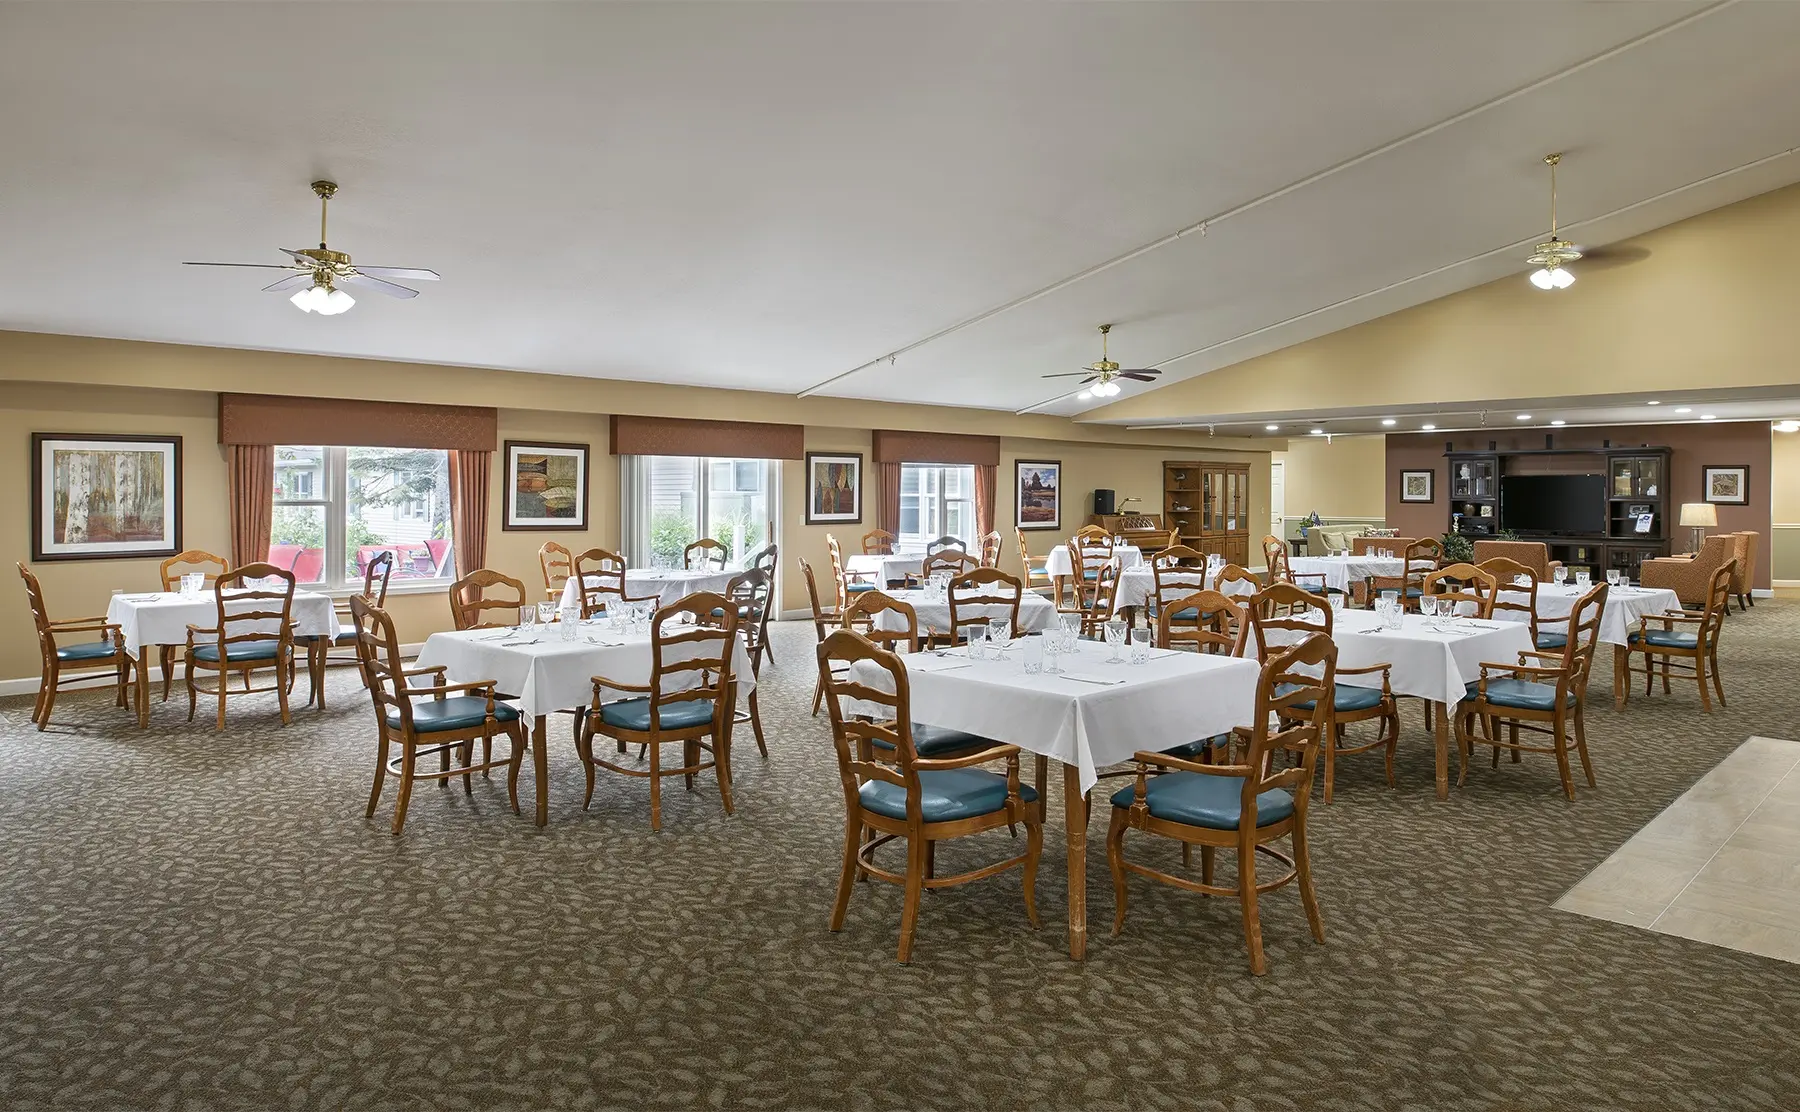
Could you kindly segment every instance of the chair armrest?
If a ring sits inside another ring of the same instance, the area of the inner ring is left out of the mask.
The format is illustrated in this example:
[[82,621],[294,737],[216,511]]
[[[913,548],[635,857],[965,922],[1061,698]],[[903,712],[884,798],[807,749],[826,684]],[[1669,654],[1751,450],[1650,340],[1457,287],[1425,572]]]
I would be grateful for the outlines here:
[[49,623],[51,634],[86,632],[117,632],[122,628],[116,623],[111,623],[97,619],[74,619]]
[[76,626],[86,627],[96,624],[107,624],[106,615],[96,615],[96,616],[50,620],[47,624],[54,629],[63,627]]
[[190,624],[186,627],[188,634],[217,634],[222,631],[215,627],[201,627]]
[[914,761],[912,767],[917,771],[936,771],[957,769],[991,762],[997,760],[1017,756],[1021,750],[1015,745],[1003,744],[971,754],[954,758],[919,759]]
[[1554,677],[1561,677],[1567,675],[1564,669],[1541,666],[1527,665],[1522,662],[1517,664],[1504,664],[1496,662],[1485,662],[1480,665],[1481,669],[1480,683],[1484,691],[1489,668],[1513,674],[1529,673]]
[[451,684],[443,684],[422,688],[407,687],[406,694],[410,696],[418,696],[431,695],[441,699],[446,694],[461,691],[480,691],[487,695],[491,700],[494,696],[493,689],[497,682],[494,679]]
[[599,706],[599,695],[602,689],[616,691],[649,693],[653,691],[653,687],[649,685],[637,685],[614,681],[604,676],[592,676],[591,680],[595,691],[595,706]]
[[1145,766],[1154,765],[1167,769],[1197,772],[1205,774],[1239,777],[1251,774],[1252,770],[1248,765],[1209,765],[1170,756],[1166,754],[1147,751],[1141,751],[1134,754],[1132,759],[1138,763],[1140,776],[1146,770]]
[[447,671],[447,666],[440,665],[432,667],[422,667],[411,669],[404,669],[399,673],[403,677],[410,677],[418,675],[433,674],[442,674]]
[[1549,660],[1562,660],[1561,654],[1534,650],[1526,650],[1519,653],[1520,660],[1522,665],[1527,657]]

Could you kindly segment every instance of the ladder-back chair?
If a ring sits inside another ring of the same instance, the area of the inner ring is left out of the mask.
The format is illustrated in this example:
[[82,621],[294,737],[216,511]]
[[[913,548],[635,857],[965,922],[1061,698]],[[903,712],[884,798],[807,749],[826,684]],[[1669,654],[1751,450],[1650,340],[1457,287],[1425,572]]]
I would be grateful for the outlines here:
[[[526,591],[522,581],[490,569],[476,569],[456,581],[448,591],[454,627],[458,630],[511,627],[520,624],[520,609],[526,604]],[[490,613],[499,620],[489,620]]]
[[[243,689],[228,694],[276,693],[283,727],[290,724],[289,693],[294,678],[295,646],[291,614],[295,583],[294,573],[265,562],[243,565],[218,577],[213,584],[217,623],[212,627],[188,626],[184,655],[184,680],[189,699],[188,721],[194,720],[199,693],[217,697],[217,731],[225,730],[229,680],[234,674],[243,677]],[[251,687],[253,673],[265,669],[274,672],[270,686]],[[212,673],[217,686],[207,688],[197,681],[195,672]],[[266,586],[269,577],[278,580],[278,586]],[[312,680],[316,686],[320,681],[315,671]]]
[[[130,707],[141,715],[145,708],[135,706],[132,669],[143,665],[126,652],[120,626],[107,621],[105,615],[66,619],[50,619],[39,580],[22,562],[16,565],[24,582],[41,654],[41,675],[31,720],[40,732],[47,729],[59,688],[64,684],[92,678],[93,673],[84,671],[64,678],[61,673],[64,666],[82,669],[112,667],[115,677],[115,703],[121,707]],[[77,634],[95,634],[93,640],[76,640]]]

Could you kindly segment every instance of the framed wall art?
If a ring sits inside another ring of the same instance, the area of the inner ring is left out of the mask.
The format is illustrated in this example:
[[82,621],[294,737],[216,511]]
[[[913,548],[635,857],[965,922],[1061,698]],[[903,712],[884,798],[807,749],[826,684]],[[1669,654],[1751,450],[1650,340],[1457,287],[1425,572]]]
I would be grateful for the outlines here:
[[1407,503],[1430,503],[1434,501],[1434,492],[1435,470],[1402,470],[1400,474],[1400,501]]
[[32,438],[32,557],[34,561],[122,558],[167,557],[181,551],[181,437],[175,436],[33,433]]
[[806,524],[858,524],[863,520],[862,497],[862,475],[863,457],[861,453],[806,452]]
[[504,530],[546,530],[585,531],[588,527],[589,475],[589,445],[581,444],[508,441],[504,441],[505,484]]
[[1030,460],[1016,460],[1015,465],[1015,522],[1021,530],[1043,530],[1061,529],[1060,518],[1060,461]]
[[1749,468],[1746,464],[1735,466],[1703,466],[1703,484],[1704,500],[1710,503],[1736,505],[1748,505]]

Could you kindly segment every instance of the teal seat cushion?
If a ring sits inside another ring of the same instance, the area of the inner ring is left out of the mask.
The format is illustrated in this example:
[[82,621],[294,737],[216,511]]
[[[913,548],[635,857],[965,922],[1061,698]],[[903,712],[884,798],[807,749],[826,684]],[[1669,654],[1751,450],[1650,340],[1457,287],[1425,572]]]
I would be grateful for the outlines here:
[[1229,745],[1233,735],[1227,733],[1182,744],[1160,751],[1166,755],[1181,759],[1196,760],[1204,756],[1209,748]]
[[[421,734],[475,728],[482,724],[486,716],[487,701],[484,696],[450,696],[441,700],[426,697],[415,700],[412,705],[412,715],[415,731]],[[498,722],[506,723],[516,721],[520,714],[515,708],[496,701],[494,708],[494,717]],[[399,708],[388,706],[385,711],[388,727],[398,729],[401,724]]]
[[[1509,678],[1490,678],[1487,682],[1487,700],[1490,705],[1535,711],[1548,712],[1555,709],[1555,685]],[[1467,685],[1467,697],[1473,699],[1479,696],[1479,681]],[[1572,691],[1565,694],[1565,707],[1573,708],[1578,701]]]
[[[1337,684],[1334,686],[1333,701],[1334,709],[1339,712],[1351,712],[1372,709],[1382,705],[1382,692],[1378,689]],[[1302,712],[1310,712],[1314,705],[1311,699],[1293,704],[1290,709]],[[1278,698],[1299,690],[1298,685],[1279,685],[1276,690]]]
[[[918,772],[921,794],[921,814],[926,823],[950,822],[986,815],[1001,810],[1005,805],[1007,784],[1004,776],[978,768]],[[897,819],[907,819],[906,788],[886,781],[872,780],[863,784],[859,790],[862,806],[875,814]],[[1034,802],[1038,796],[1032,786],[1020,784],[1020,798],[1026,802]]]
[[[1149,778],[1146,785],[1147,806],[1152,817],[1181,824],[1223,830],[1238,829],[1241,819],[1241,798],[1244,782],[1241,777],[1178,771]],[[1285,790],[1272,789],[1259,794],[1256,799],[1256,818],[1258,827],[1274,824],[1290,817],[1294,811],[1293,796]],[[1136,783],[1121,788],[1111,797],[1114,807],[1133,806]]]
[[[912,737],[915,751],[919,757],[928,759],[962,751],[971,751],[993,746],[999,743],[970,733],[933,726],[914,722],[912,726]],[[892,751],[894,747],[882,739],[871,739],[872,745],[877,748]]]
[[71,645],[57,648],[56,656],[59,661],[85,661],[111,658],[115,652],[114,644],[110,641],[96,641]]
[[852,594],[861,593],[877,589],[877,585],[871,582],[863,581],[853,581],[846,584],[846,592]]
[[[1696,633],[1668,630],[1648,630],[1641,638],[1642,643],[1652,646],[1672,648],[1693,649],[1697,647],[1698,639]],[[1629,643],[1636,644],[1640,643],[1640,633],[1634,632],[1629,635]]]
[[[226,658],[228,662],[255,660],[272,660],[276,657],[279,646],[278,640],[236,642],[226,646]],[[195,658],[202,661],[217,662],[219,658],[219,646],[215,643],[196,646],[194,653]]]
[[[688,729],[712,723],[715,705],[710,700],[686,700],[679,702],[665,704],[660,708],[659,721],[661,729],[670,730]],[[604,723],[623,729],[641,732],[650,731],[650,700],[645,697],[606,704],[602,707],[601,716]]]
[[1180,622],[1194,622],[1198,621],[1200,616],[1197,607],[1189,607],[1174,612],[1170,615],[1172,620]]
[[1536,641],[1537,648],[1545,650],[1560,649],[1567,647],[1567,632],[1542,631],[1537,634]]

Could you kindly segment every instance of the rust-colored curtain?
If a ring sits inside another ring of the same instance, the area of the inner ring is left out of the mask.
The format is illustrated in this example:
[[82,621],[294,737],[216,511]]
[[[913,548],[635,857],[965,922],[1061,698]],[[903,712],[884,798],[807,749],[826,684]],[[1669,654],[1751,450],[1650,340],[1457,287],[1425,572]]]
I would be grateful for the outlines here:
[[878,471],[880,501],[876,518],[878,527],[897,538],[900,532],[900,495],[902,480],[902,464],[898,462],[880,462],[875,465]]
[[452,542],[456,569],[459,578],[485,566],[485,554],[490,498],[491,451],[452,450],[448,454]]
[[977,517],[977,527],[980,534],[984,536],[994,529],[997,474],[997,466],[978,463],[975,467],[975,506]]
[[266,444],[233,444],[228,447],[228,487],[231,561],[233,568],[266,560],[271,539],[274,484],[274,446]]

